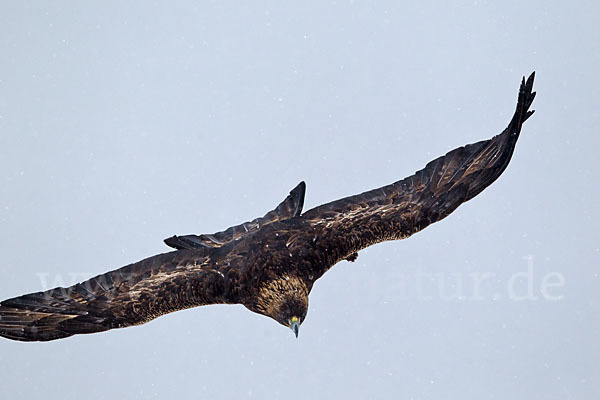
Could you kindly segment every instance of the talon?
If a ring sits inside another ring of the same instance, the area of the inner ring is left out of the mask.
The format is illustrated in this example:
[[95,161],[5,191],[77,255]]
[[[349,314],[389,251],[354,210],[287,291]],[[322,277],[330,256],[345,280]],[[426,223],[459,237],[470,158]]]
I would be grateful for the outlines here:
[[358,253],[356,252],[354,252],[344,259],[350,262],[354,262],[357,258],[358,257]]

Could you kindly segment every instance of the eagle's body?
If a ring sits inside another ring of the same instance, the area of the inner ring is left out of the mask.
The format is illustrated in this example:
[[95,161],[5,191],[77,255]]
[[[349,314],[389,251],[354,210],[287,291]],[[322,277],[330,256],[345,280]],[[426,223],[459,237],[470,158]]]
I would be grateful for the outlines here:
[[302,214],[305,186],[302,181],[279,206],[265,216],[212,235],[174,236],[164,241],[176,250],[154,256],[70,287],[23,295],[0,303],[0,335],[12,339],[26,341],[46,341],[70,336],[141,324],[166,313],[186,308],[210,304],[242,304],[252,311],[269,316],[297,332],[308,311],[308,296],[314,282],[336,263],[345,259],[353,261],[358,251],[381,241],[405,238],[444,218],[464,202],[474,197],[499,177],[509,163],[523,123],[533,112],[529,108],[534,98],[533,75],[521,84],[516,113],[506,129],[491,139],[458,148],[431,162],[422,170],[407,178],[384,187],[322,205]]

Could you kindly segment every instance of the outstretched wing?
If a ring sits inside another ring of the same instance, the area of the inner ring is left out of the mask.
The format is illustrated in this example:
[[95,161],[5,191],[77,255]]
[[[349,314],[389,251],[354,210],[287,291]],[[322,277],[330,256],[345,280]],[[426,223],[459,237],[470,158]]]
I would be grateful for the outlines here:
[[254,232],[264,226],[274,222],[286,220],[301,215],[306,187],[304,182],[300,182],[290,193],[274,210],[270,211],[264,216],[242,224],[228,228],[227,230],[211,234],[176,236],[171,237],[164,240],[165,244],[176,249],[196,249],[206,247],[220,247],[227,243],[235,240],[250,232]]
[[315,268],[314,275],[316,279],[336,262],[354,255],[357,251],[377,242],[404,238],[447,216],[461,204],[471,199],[497,179],[506,168],[510,160],[523,123],[534,113],[529,110],[536,93],[532,92],[534,77],[533,72],[529,78],[521,83],[516,112],[506,129],[500,134],[490,139],[458,148],[428,163],[425,168],[411,176],[387,186],[349,197],[311,209],[301,216],[314,230],[314,244],[320,254],[326,254],[325,261]]
[[239,281],[233,277],[238,273],[228,268],[219,268],[209,255],[198,255],[198,251],[185,251],[161,254],[104,274],[67,288],[57,288],[42,292],[32,293],[0,302],[0,336],[21,341],[45,341],[68,337],[75,334],[92,333],[144,323],[166,313],[200,305],[235,302]]

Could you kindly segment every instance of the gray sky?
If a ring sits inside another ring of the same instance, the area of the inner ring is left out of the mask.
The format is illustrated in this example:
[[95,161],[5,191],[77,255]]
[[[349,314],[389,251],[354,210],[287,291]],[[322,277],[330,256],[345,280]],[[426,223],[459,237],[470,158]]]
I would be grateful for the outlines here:
[[[0,299],[59,285],[69,284],[167,250],[161,240],[174,234],[213,232],[260,215],[272,208],[301,180],[308,182],[305,208],[399,180],[452,148],[491,137],[505,128],[514,110],[520,76],[537,70],[535,115],[527,122],[510,166],[494,185],[446,219],[405,241],[384,243],[362,251],[355,264],[341,262],[318,281],[312,292],[310,310],[298,340],[285,328],[240,306],[210,306],[167,315],[146,325],[40,344],[0,340],[0,398],[225,398],[240,397],[302,399],[315,398],[513,399],[591,399],[600,392],[598,359],[599,313],[598,177],[600,35],[595,2],[463,2],[309,2],[292,6],[274,2],[230,3],[208,2],[139,2],[92,5],[86,2],[3,2],[0,6],[0,247]],[[475,279],[483,280],[476,293]]]

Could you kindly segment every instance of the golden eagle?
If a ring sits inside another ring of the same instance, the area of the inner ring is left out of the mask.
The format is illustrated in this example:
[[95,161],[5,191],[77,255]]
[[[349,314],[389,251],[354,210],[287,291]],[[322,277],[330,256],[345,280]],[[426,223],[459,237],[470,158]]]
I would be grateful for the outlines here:
[[477,195],[500,176],[509,163],[523,124],[535,111],[528,111],[535,97],[533,72],[528,79],[522,78],[516,111],[507,128],[500,134],[490,139],[460,147],[432,161],[413,175],[390,185],[328,203],[302,213],[305,185],[302,181],[282,203],[264,216],[213,234],[174,236],[165,240],[166,244],[176,249],[95,277],[73,286],[23,295],[0,302],[0,336],[22,341],[47,341],[85,333],[91,333],[142,324],[164,314],[187,308],[211,304],[242,304],[251,311],[270,317],[293,330],[296,335],[307,314],[309,294],[315,281],[340,260],[355,260],[358,251],[378,242],[405,238],[446,217],[460,205]]

